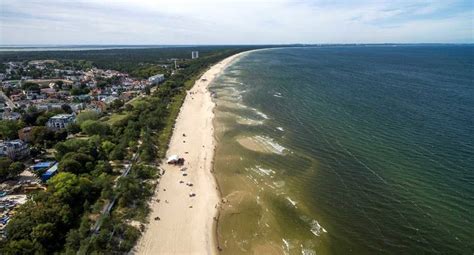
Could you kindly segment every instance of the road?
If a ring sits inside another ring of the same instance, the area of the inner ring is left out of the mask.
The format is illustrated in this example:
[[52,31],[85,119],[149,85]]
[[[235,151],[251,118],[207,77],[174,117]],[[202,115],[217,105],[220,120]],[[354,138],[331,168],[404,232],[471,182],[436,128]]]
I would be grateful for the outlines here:
[[12,110],[17,107],[15,105],[13,102],[12,100],[11,102],[11,99],[5,95],[3,91],[0,91],[0,97],[3,97],[5,100],[5,102],[10,109]]

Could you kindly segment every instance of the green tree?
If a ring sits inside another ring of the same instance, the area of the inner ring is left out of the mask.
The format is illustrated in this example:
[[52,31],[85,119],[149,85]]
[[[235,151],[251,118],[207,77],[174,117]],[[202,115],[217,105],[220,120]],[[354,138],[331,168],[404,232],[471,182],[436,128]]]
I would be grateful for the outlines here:
[[41,115],[37,117],[35,124],[39,126],[43,126],[46,125],[47,121],[48,123],[49,117],[44,115]]
[[97,152],[93,144],[89,144],[89,141],[84,139],[69,139],[65,141],[58,143],[54,146],[56,153],[55,157],[59,161],[61,160],[63,156],[69,152],[78,152],[90,155],[91,156],[96,157]]
[[8,140],[13,139],[17,139],[18,137],[18,132],[21,127],[21,126],[20,122],[11,120],[4,120],[0,121],[0,139]]
[[83,111],[77,115],[76,120],[77,124],[81,125],[84,121],[89,120],[97,120],[100,118],[100,114],[95,111],[87,110],[88,111]]
[[9,167],[8,171],[9,171],[8,177],[11,178],[15,178],[22,173],[25,168],[24,164],[20,162],[13,162]]
[[40,243],[52,243],[56,242],[54,233],[59,232],[56,228],[55,224],[54,224],[50,222],[45,222],[47,223],[41,223],[33,227],[32,231],[31,236],[34,240]]
[[65,83],[61,80],[57,81],[56,80],[56,85],[59,91],[60,90],[61,90],[64,84]]
[[22,85],[22,89],[28,91],[33,91],[38,92],[40,91],[40,87],[39,84],[31,82],[27,82]]
[[87,172],[81,164],[77,161],[73,159],[65,159],[60,161],[58,166],[58,170],[62,172],[67,172],[71,173],[78,174],[82,173]]
[[4,180],[8,178],[9,173],[11,164],[12,164],[12,160],[6,157],[0,157],[0,180]]
[[102,142],[101,147],[102,149],[107,155],[111,153],[111,151],[115,148],[115,144],[107,140],[106,140]]
[[90,120],[86,120],[81,124],[81,128],[83,132],[89,135],[98,135],[102,136],[107,135],[110,133],[110,128],[107,123],[103,123],[99,121]]
[[0,253],[3,254],[8,255],[29,254],[41,254],[45,253],[44,249],[43,248],[40,244],[28,239],[22,239],[18,240],[12,240],[8,242],[3,246],[5,247],[0,248]]
[[73,111],[70,105],[68,104],[64,104],[60,106],[62,107],[61,108],[64,112],[69,114],[73,112]]
[[117,110],[124,105],[123,101],[118,99],[114,100],[110,105],[110,108],[114,110]]
[[67,129],[66,127],[68,133],[75,134],[79,133],[81,130],[80,125],[77,123],[70,123],[67,127]]
[[48,193],[43,192],[36,195],[34,198],[18,208],[15,215],[6,227],[8,246],[12,246],[17,250],[26,250],[31,247],[30,243],[35,244],[35,252],[32,254],[36,254],[36,251],[43,255],[49,251],[59,250],[64,239],[64,230],[69,229],[72,225],[74,218],[69,205],[63,202],[54,196],[48,196]]

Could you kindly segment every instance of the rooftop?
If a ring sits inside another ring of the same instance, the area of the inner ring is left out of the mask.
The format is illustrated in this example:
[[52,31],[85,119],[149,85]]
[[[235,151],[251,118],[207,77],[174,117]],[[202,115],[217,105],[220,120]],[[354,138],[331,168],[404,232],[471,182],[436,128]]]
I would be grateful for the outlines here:
[[53,119],[67,119],[72,118],[75,116],[72,114],[60,114],[56,115],[50,118]]

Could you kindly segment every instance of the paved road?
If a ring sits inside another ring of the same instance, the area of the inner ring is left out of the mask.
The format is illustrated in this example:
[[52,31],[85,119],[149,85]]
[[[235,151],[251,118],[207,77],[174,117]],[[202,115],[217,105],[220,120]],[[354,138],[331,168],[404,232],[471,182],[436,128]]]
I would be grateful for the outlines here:
[[16,108],[15,103],[14,105],[13,101],[9,100],[11,99],[9,98],[5,95],[3,91],[0,91],[0,97],[3,97],[5,100],[5,102],[10,109],[12,109]]

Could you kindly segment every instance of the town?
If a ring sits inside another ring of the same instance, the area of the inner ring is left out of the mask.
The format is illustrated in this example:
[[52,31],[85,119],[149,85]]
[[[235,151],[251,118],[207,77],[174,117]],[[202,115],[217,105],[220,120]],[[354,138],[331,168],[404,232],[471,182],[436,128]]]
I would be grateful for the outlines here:
[[[126,73],[113,70],[104,70],[96,68],[83,61],[34,60],[21,62],[3,62],[4,72],[0,74],[1,85],[0,98],[0,211],[0,237],[5,237],[4,229],[17,206],[26,202],[29,193],[36,190],[46,189],[45,183],[58,172],[58,164],[52,152],[55,143],[76,136],[80,135],[81,127],[77,117],[83,115],[92,115],[105,117],[133,102],[133,100],[149,94],[152,89],[174,73],[177,66],[175,59],[172,65],[160,65],[161,73],[157,73],[145,79],[131,77]],[[197,53],[193,52],[193,59]]]

